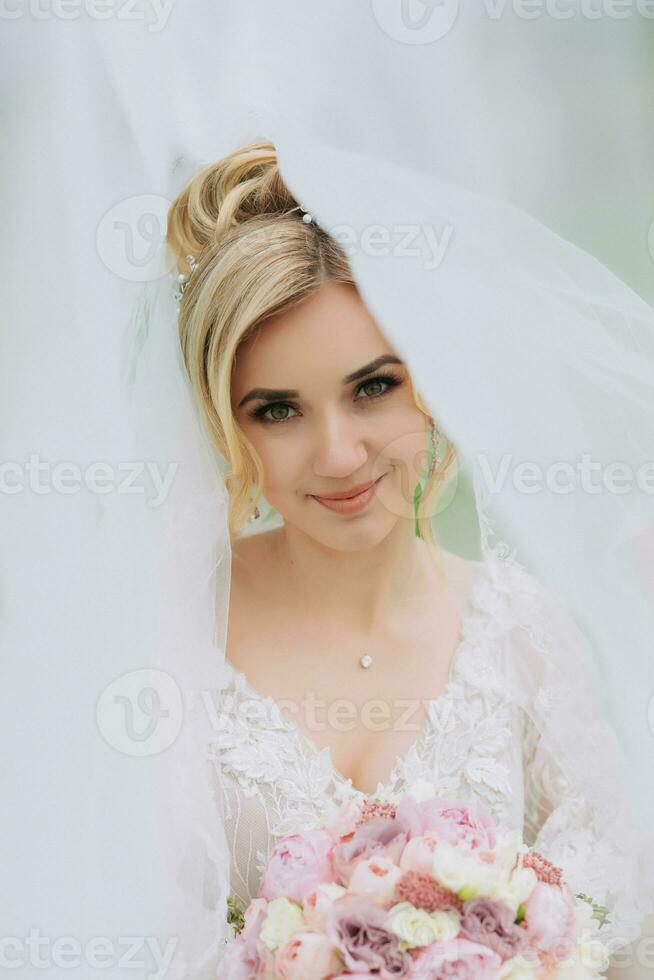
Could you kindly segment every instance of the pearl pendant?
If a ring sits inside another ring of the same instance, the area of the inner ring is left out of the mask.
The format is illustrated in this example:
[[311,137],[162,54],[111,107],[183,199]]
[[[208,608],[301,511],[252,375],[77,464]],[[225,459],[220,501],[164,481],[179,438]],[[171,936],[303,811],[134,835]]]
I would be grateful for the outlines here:
[[369,655],[365,655],[360,658],[360,666],[366,669],[372,665],[372,657]]

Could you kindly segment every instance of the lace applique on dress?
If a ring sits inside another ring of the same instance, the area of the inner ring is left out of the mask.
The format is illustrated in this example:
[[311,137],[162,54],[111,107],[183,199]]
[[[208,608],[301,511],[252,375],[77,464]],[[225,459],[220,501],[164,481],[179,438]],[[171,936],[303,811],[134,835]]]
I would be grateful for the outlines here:
[[[286,834],[317,827],[346,800],[364,794],[333,766],[328,746],[320,750],[294,723],[284,717],[273,699],[260,694],[250,686],[244,674],[227,662],[227,684],[218,696],[219,733],[207,750],[224,800],[226,830],[231,843],[233,865],[232,888],[244,901],[249,901],[275,840]],[[430,779],[444,792],[461,797],[477,798],[490,808],[498,820],[519,824],[521,796],[511,793],[511,769],[517,765],[517,722],[503,693],[497,660],[500,652],[498,620],[507,625],[510,621],[503,608],[504,599],[497,587],[502,569],[488,560],[470,593],[470,613],[464,617],[462,636],[445,689],[428,707],[427,719],[412,746],[396,762],[386,781],[378,785],[376,793],[383,799],[399,793],[418,778]]]
[[[556,609],[541,586],[504,548],[496,547],[485,553],[482,573],[471,591],[471,613],[464,618],[463,636],[444,692],[428,706],[427,719],[412,747],[397,762],[387,781],[377,788],[382,798],[402,792],[418,778],[430,779],[438,792],[483,803],[491,812],[498,826],[524,835],[526,842],[564,868],[572,886],[608,906],[612,923],[603,936],[635,938],[642,917],[632,887],[629,841],[607,814],[611,809],[594,805],[582,790],[583,780],[570,781],[552,748],[551,736],[545,742],[532,719],[558,717],[559,710],[574,711],[562,695],[561,676],[548,666],[548,651],[555,649],[564,662],[570,661],[575,684],[585,684],[585,665],[562,612]],[[279,836],[317,827],[345,801],[361,794],[333,765],[328,747],[321,750],[278,710],[273,699],[260,696],[236,669],[227,663],[227,684],[218,694],[219,729],[208,750],[212,775],[223,805],[225,828],[231,852],[230,889],[244,907],[255,896],[269,854]],[[599,722],[592,730],[592,738],[603,744]],[[565,756],[574,755],[576,746],[560,746]]]

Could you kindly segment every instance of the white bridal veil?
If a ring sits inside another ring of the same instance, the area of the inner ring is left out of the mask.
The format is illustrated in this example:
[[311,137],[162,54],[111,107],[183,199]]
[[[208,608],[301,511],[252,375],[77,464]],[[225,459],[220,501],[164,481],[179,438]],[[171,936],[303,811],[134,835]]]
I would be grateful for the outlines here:
[[[654,798],[649,721],[654,679],[650,649],[654,626],[652,436],[654,432],[654,316],[651,309],[602,265],[512,206],[473,194],[421,172],[331,146],[315,145],[278,132],[275,137],[282,172],[295,197],[346,246],[362,295],[391,342],[407,360],[419,388],[457,448],[462,472],[437,520],[444,529],[449,518],[478,522],[479,550],[510,546],[521,563],[553,592],[586,636],[578,657],[597,678],[604,712],[617,733],[617,747],[603,735],[585,673],[569,661],[570,647],[548,649],[543,672],[528,657],[512,666],[511,682],[552,753],[606,819],[606,837],[624,844],[627,882],[646,910],[653,866],[648,818]],[[135,319],[131,362],[133,408],[140,398],[138,433],[152,441],[135,455],[182,461],[163,518],[174,536],[167,562],[157,562],[150,602],[160,606],[156,644],[160,665],[181,690],[196,689],[180,734],[168,752],[170,782],[164,789],[160,827],[170,832],[170,863],[180,871],[174,926],[197,949],[204,912],[210,972],[225,898],[227,853],[217,818],[217,804],[203,787],[203,746],[220,720],[212,695],[220,686],[229,590],[229,550],[220,462],[201,439],[179,365],[172,284],[157,286]],[[640,821],[641,846],[628,813],[633,806]],[[130,533],[141,536],[140,515]],[[435,243],[444,246],[437,265]]]
[[[432,166],[400,164],[391,153],[356,151],[351,132],[313,139],[287,113],[261,109],[261,88],[241,96],[239,107],[247,123],[225,115],[228,132],[213,140],[198,120],[223,93],[199,75],[191,51],[207,51],[202,24],[219,26],[208,6],[197,5],[194,20],[182,19],[147,56],[128,23],[108,22],[105,33],[41,21],[38,32],[14,25],[24,44],[12,76],[24,114],[49,63],[66,81],[52,88],[50,121],[18,113],[12,119],[12,154],[3,176],[17,190],[7,209],[8,264],[20,245],[20,266],[7,290],[2,397],[13,422],[4,450],[5,547],[12,560],[2,583],[6,635],[14,652],[4,688],[8,779],[16,804],[8,815],[3,955],[19,976],[55,975],[122,976],[131,963],[142,975],[201,980],[212,976],[224,937],[229,855],[217,800],[211,797],[204,747],[220,721],[213,698],[222,681],[230,564],[224,468],[201,429],[184,376],[178,347],[173,270],[160,240],[167,204],[200,165],[258,136],[275,141],[283,175],[295,197],[345,246],[364,300],[390,341],[407,361],[418,388],[458,451],[460,470],[435,520],[443,544],[472,558],[505,542],[525,568],[553,592],[582,632],[578,658],[592,669],[605,719],[615,732],[615,745],[600,732],[592,692],[556,646],[547,650],[543,670],[535,676],[528,659],[514,665],[512,684],[554,755],[606,818],[607,833],[625,846],[625,876],[643,901],[654,880],[650,817],[654,804],[654,311],[631,289],[598,261],[512,205],[438,178]],[[115,251],[116,234],[129,250],[134,227],[157,247],[144,258]],[[223,23],[245,51],[247,30],[226,4]],[[288,66],[271,51],[270,78],[282,77]],[[129,171],[151,177],[136,187]]]

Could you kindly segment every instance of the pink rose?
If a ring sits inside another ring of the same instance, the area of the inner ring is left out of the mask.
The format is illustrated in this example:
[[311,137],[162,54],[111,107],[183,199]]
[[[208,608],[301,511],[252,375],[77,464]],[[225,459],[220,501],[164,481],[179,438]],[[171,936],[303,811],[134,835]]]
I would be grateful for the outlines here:
[[424,948],[415,958],[407,976],[409,980],[498,980],[502,963],[500,958],[492,949],[459,937],[442,942],[438,942]]
[[343,962],[333,945],[324,935],[308,932],[302,932],[295,935],[281,948],[277,952],[275,959],[275,970],[283,980],[323,980],[342,968]]
[[404,873],[394,862],[384,855],[380,855],[362,860],[354,869],[349,880],[349,891],[355,894],[366,895],[383,905],[392,901],[396,885]]
[[540,949],[546,951],[557,960],[563,960],[570,952],[574,942],[576,923],[574,900],[568,888],[556,885],[552,885],[539,881],[534,888],[525,903],[527,933],[531,943]]
[[260,883],[258,895],[270,901],[278,897],[284,897],[301,903],[308,892],[322,883],[334,882],[335,878],[332,862],[333,839],[325,830],[315,830],[309,832],[290,835],[282,839],[273,849]]
[[325,922],[334,902],[346,894],[346,889],[335,883],[327,883],[318,886],[310,891],[305,897],[303,903],[304,918],[308,928],[317,931],[323,931]]
[[399,864],[402,871],[414,871],[426,874],[433,875],[433,855],[437,845],[436,835],[431,831],[427,831],[423,836],[415,836],[407,843],[401,856]]

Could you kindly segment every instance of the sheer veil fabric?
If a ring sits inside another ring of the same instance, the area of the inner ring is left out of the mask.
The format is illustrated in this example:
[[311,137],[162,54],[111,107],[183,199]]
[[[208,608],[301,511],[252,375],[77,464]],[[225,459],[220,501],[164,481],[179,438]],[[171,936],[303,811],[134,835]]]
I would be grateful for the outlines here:
[[[220,723],[213,696],[223,685],[231,552],[227,526],[226,468],[203,431],[182,369],[169,258],[143,287],[102,253],[102,216],[119,201],[146,192],[167,202],[206,161],[217,139],[202,116],[220,87],[208,74],[197,87],[205,101],[192,99],[196,22],[182,19],[160,44],[137,50],[128,24],[102,24],[103,33],[80,29],[71,43],[68,23],[39,24],[15,69],[23,97],[31,99],[42,65],[57,64],[56,42],[75,69],[50,91],[49,123],[16,121],[5,176],[17,190],[7,210],[8,259],[25,256],[6,288],[2,397],[15,432],[5,455],[19,461],[35,450],[51,461],[73,461],[89,477],[80,492],[8,494],[3,539],[12,567],[3,584],[5,635],[12,650],[4,684],[8,782],[19,802],[4,815],[8,823],[2,935],[23,939],[33,926],[83,944],[102,936],[116,954],[102,976],[124,976],[119,937],[140,936],[138,976],[152,977],[161,963],[153,947],[170,957],[160,975],[177,980],[212,978],[227,933],[228,853],[219,800],[211,794],[205,748]],[[619,874],[646,911],[654,880],[652,727],[654,723],[654,478],[650,469],[654,442],[654,312],[602,264],[515,207],[391,160],[391,154],[355,152],[338,141],[315,141],[292,122],[292,113],[261,112],[259,91],[246,98],[223,126],[221,153],[259,136],[274,140],[283,176],[297,199],[346,246],[361,294],[386,336],[406,360],[417,387],[459,453],[461,476],[436,520],[442,529],[455,509],[479,525],[479,556],[514,554],[571,618],[559,624],[580,656],[572,661],[542,635],[537,663],[528,654],[509,665],[510,685],[547,746],[602,814],[608,833],[626,852]],[[101,461],[119,475],[122,491],[101,493],[89,469]],[[182,69],[154,114],[151,81],[175,77],[169,65]],[[594,675],[602,711],[615,733],[615,744],[606,737],[584,667]],[[91,976],[90,953],[70,975]],[[134,492],[141,480],[152,492]]]
[[[565,493],[547,471],[570,476],[587,453],[601,477],[615,461],[637,473],[647,463],[654,430],[654,316],[648,306],[604,267],[517,209],[397,164],[275,133],[282,173],[295,196],[326,230],[349,235],[350,257],[361,294],[391,342],[406,360],[419,388],[455,446],[473,486],[480,554],[516,558],[553,596],[549,624],[565,645],[548,644],[546,627],[535,659],[532,647],[507,667],[513,695],[532,719],[544,745],[602,815],[607,835],[625,853],[616,875],[646,913],[652,880],[652,839],[647,825],[654,791],[647,703],[654,686],[650,653],[654,624],[651,553],[654,530],[650,493],[599,491],[580,479]],[[152,638],[158,665],[187,703],[175,743],[152,762],[159,772],[163,864],[177,875],[163,883],[171,934],[180,938],[174,965],[180,976],[210,976],[227,932],[222,932],[228,887],[226,841],[218,818],[220,803],[207,790],[203,748],[219,720],[210,693],[221,688],[228,609],[230,551],[223,461],[214,453],[201,429],[185,383],[176,344],[176,314],[171,279],[147,290],[132,327],[130,388],[135,451],[181,463],[159,528],[152,528]],[[414,233],[414,253],[397,255],[362,247],[367,228]],[[545,475],[538,492],[527,492],[517,476],[496,487],[490,481],[508,455],[511,467],[526,461]],[[454,229],[439,268],[431,269],[424,227]],[[447,507],[466,489],[462,479]],[[139,516],[129,533],[142,537]],[[607,738],[606,719],[615,729],[616,739]]]

